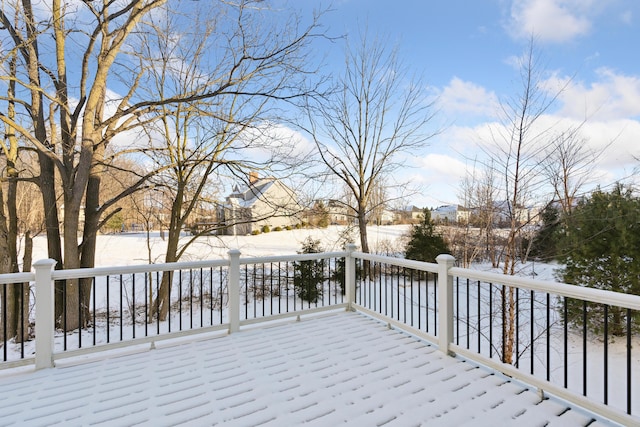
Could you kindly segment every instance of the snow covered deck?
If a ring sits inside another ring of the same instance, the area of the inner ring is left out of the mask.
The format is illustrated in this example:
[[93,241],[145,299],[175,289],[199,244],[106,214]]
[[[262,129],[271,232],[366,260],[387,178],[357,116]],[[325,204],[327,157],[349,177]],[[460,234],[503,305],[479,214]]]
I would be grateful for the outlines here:
[[362,314],[342,312],[264,328],[244,330],[239,333],[169,346],[166,342],[153,350],[73,364],[67,361],[53,369],[25,372],[0,371],[0,425],[106,425],[111,426],[154,425],[290,426],[294,425],[327,426],[342,424],[354,426],[465,425],[518,425],[522,427],[538,425],[585,426],[608,425],[587,413],[552,399],[541,399],[536,391],[487,369],[454,357],[449,357],[428,344]]

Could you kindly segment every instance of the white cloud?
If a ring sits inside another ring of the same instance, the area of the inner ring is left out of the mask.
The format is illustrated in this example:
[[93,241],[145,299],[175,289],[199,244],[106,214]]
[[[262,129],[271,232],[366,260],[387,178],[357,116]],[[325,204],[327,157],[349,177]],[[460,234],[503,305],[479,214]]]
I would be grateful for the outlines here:
[[419,168],[413,176],[409,179],[413,186],[419,187],[422,190],[420,196],[414,196],[412,203],[422,207],[428,206],[433,207],[445,204],[457,203],[458,198],[458,188],[461,180],[465,173],[466,167],[464,162],[456,158],[446,154],[441,154],[431,153],[419,159]]
[[591,148],[597,152],[602,152],[599,164],[600,167],[610,171],[611,174],[619,179],[627,174],[628,171],[639,165],[639,162],[634,157],[640,157],[640,147],[637,142],[640,141],[640,121],[624,119],[620,120],[589,122],[585,123],[582,133],[588,138],[588,143]]
[[495,114],[497,103],[497,98],[494,92],[487,91],[487,89],[472,82],[464,81],[457,77],[453,77],[448,86],[444,87],[441,91],[438,97],[437,104],[442,111],[449,114],[469,114],[479,116],[491,116]]
[[627,25],[631,25],[633,20],[633,15],[631,11],[629,10],[628,10],[620,14],[620,19],[623,23]]
[[554,77],[545,81],[543,85],[551,88],[565,85],[566,89],[560,94],[559,100],[562,104],[559,115],[582,120],[586,119],[604,121],[640,117],[640,76],[636,76],[619,74],[608,68],[597,69],[598,80],[589,84],[570,80],[565,77]]
[[594,1],[590,0],[514,0],[511,6],[509,21],[505,26],[512,37],[517,38],[528,38],[533,35],[543,42],[549,42],[562,43],[586,34],[591,30],[592,26],[590,15]]

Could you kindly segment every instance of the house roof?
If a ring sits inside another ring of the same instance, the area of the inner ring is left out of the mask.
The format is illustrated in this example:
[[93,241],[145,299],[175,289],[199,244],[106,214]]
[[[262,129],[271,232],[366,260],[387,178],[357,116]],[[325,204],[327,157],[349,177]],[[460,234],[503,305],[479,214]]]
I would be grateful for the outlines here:
[[247,186],[244,190],[241,190],[235,185],[233,192],[227,199],[227,203],[239,207],[252,207],[260,197],[267,192],[269,188],[278,181],[274,178],[261,178]]
[[166,425],[289,426],[296,425],[323,426],[339,424],[365,426],[450,425],[563,425],[607,425],[602,421],[591,423],[593,416],[554,399],[541,399],[535,390],[462,359],[447,356],[425,342],[362,314],[341,311],[328,316],[304,318],[300,321],[180,344],[158,343],[156,349],[118,357],[94,354],[99,360],[63,366],[27,373],[0,374],[0,411],[3,425],[89,425]]

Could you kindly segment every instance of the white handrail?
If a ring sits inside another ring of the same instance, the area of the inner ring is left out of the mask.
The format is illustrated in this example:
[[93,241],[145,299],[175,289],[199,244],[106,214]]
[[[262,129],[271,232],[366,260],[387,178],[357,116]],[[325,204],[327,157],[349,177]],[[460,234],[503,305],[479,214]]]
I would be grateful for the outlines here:
[[223,266],[229,266],[229,259],[218,260],[198,261],[155,264],[145,264],[121,266],[86,268],[62,270],[55,270],[52,275],[54,280],[74,279],[112,275],[142,273],[172,271],[194,269],[215,268]]
[[544,281],[524,277],[504,275],[502,274],[462,268],[454,267],[450,269],[450,274],[455,277],[456,276],[493,283],[497,283],[513,287],[553,294],[561,296],[635,310],[640,310],[640,296],[598,289],[590,288],[558,282]]
[[373,254],[360,252],[354,252],[351,256],[364,260],[391,264],[402,267],[429,272],[436,273],[438,272],[438,264],[412,260],[407,259]]

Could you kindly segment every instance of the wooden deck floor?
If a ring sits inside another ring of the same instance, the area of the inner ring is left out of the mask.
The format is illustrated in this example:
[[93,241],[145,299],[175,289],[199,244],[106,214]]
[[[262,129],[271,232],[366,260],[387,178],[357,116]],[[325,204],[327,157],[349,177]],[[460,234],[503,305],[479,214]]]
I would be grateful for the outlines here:
[[190,425],[259,426],[331,426],[335,425],[364,426],[462,426],[506,425],[531,426],[589,426],[608,425],[584,412],[550,399],[541,400],[535,391],[477,365],[444,355],[426,343],[361,314],[339,313],[261,329],[247,330],[223,337],[158,348],[130,355],[108,358],[66,367],[0,376],[0,426],[100,425],[113,426],[151,425],[156,426]]

